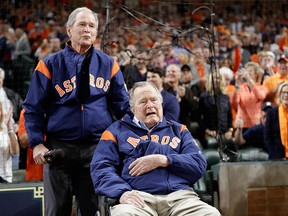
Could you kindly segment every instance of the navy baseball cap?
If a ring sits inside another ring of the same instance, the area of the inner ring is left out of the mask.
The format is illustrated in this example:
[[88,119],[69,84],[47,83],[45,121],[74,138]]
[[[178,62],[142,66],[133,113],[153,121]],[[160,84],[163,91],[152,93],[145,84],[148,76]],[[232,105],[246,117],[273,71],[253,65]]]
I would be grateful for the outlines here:
[[267,111],[272,108],[275,107],[271,102],[266,102],[262,104],[261,110],[263,111]]

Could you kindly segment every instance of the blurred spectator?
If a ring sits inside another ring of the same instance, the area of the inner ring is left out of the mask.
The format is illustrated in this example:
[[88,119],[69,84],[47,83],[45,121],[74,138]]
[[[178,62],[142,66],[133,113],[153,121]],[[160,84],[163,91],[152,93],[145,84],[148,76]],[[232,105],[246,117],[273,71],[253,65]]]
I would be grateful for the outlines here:
[[22,28],[16,28],[15,31],[15,41],[13,53],[13,59],[15,62],[18,61],[25,61],[23,62],[30,60],[29,58],[31,53],[31,49],[27,35]]
[[27,35],[22,28],[16,28],[15,31],[15,41],[13,45],[13,53],[12,57],[13,69],[13,84],[14,88],[13,88],[23,99],[24,97],[25,99],[28,86],[24,86],[26,81],[30,81],[32,74],[34,64],[34,60],[30,57],[31,53],[31,49]]
[[18,130],[18,123],[20,115],[20,112],[22,108],[23,101],[19,94],[18,94],[14,91],[4,86],[5,75],[5,71],[1,68],[0,69],[0,102],[2,102],[3,110],[4,113],[7,113],[8,109],[8,108],[11,104],[13,107],[13,118],[15,123],[14,125],[16,133]]
[[226,86],[224,92],[228,95],[230,99],[230,103],[232,116],[232,122],[233,128],[235,127],[235,123],[237,111],[237,105],[235,105],[233,104],[231,99],[233,95],[235,90],[235,86],[234,84],[235,80],[233,71],[230,68],[223,66],[219,68],[219,72],[223,77],[224,75],[225,83]]
[[163,115],[169,120],[179,121],[180,107],[179,103],[175,95],[172,94],[163,89],[164,75],[165,77],[164,71],[163,69],[155,67],[148,67],[147,70],[147,81],[156,86],[159,91],[160,91],[163,98],[163,105],[162,103],[163,109]]
[[0,67],[4,69],[4,70],[8,70],[10,69],[11,59],[11,46],[9,46],[9,38],[11,38],[11,33],[12,29],[10,28],[8,24],[1,24],[0,27]]
[[235,35],[223,35],[220,37],[219,44],[219,54],[221,59],[224,58],[230,58],[232,62],[232,68],[231,68],[235,76],[235,74],[241,65],[242,57],[241,48],[242,44],[238,37]]
[[26,181],[42,181],[43,179],[43,165],[39,165],[34,162],[33,157],[33,150],[28,144],[28,135],[27,135],[24,123],[25,123],[24,116],[24,110],[21,110],[19,123],[19,127],[18,136],[20,145],[22,149],[26,149],[27,147],[26,169],[24,170],[26,171],[25,178]]
[[205,91],[205,86],[208,76],[210,69],[210,65],[207,63],[205,58],[204,57],[203,51],[201,47],[197,47],[193,49],[193,62],[191,66],[191,70],[194,76],[195,81],[199,80],[197,81],[199,82],[201,89],[201,91]]
[[167,66],[165,76],[165,80],[164,89],[173,94],[176,96],[179,102],[180,106],[180,114],[179,119],[180,123],[181,123],[187,126],[187,127],[191,132],[190,123],[195,120],[196,122],[197,118],[198,98],[192,93],[191,89],[182,85],[180,81],[181,77],[181,70],[178,64],[171,64]]
[[232,127],[232,117],[229,96],[225,94],[225,81],[224,76],[217,71],[213,73],[209,74],[208,80],[206,86],[206,91],[201,94],[199,101],[199,108],[197,113],[199,117],[200,133],[199,139],[203,147],[206,148],[207,146],[207,137],[212,137],[216,138],[220,135],[224,136],[225,140],[229,140],[232,139],[233,128]]
[[28,36],[29,42],[31,49],[31,53],[33,53],[40,47],[43,40],[46,39],[47,39],[47,33],[45,31],[45,22],[40,22],[42,23],[37,22],[35,24],[34,22],[34,27],[28,32]]
[[288,158],[288,82],[286,81],[279,86],[277,93],[277,104],[280,106],[270,109],[267,114],[265,127],[264,132],[264,141],[269,153],[269,159],[276,160]]
[[[18,131],[20,112],[22,108],[23,101],[19,94],[18,94],[14,91],[13,90],[3,86],[4,84],[5,75],[5,71],[1,68],[0,69],[0,101],[2,104],[2,110],[5,116],[8,112],[11,106],[13,107],[13,116],[12,123],[15,133],[19,132]],[[22,149],[20,149],[20,155],[18,154],[14,156],[13,157],[13,163],[14,169],[25,169],[26,165],[26,155],[27,151]]]
[[264,101],[267,94],[266,88],[258,83],[258,77],[259,65],[254,62],[249,62],[244,66],[246,67],[241,69],[236,73],[235,89],[234,93],[231,98],[231,102],[233,106],[237,106],[237,112],[236,119],[243,119],[243,126],[244,130],[253,126],[259,123],[260,116],[261,112],[261,107]]
[[277,105],[276,100],[276,94],[279,86],[282,82],[287,81],[288,81],[288,58],[281,57],[278,61],[278,73],[275,74],[264,80],[263,84],[268,90],[268,92],[265,100],[273,102],[274,105]]
[[7,183],[7,182],[11,183],[12,181],[13,176],[12,169],[12,157],[13,155],[17,155],[19,152],[19,146],[16,134],[15,133],[12,122],[13,116],[13,107],[11,106],[6,114],[5,115],[2,108],[2,104],[0,101],[0,153],[1,151],[0,158],[1,165],[0,172],[0,183]]
[[264,129],[266,120],[266,116],[268,111],[269,110],[275,106],[270,102],[266,102],[262,104],[261,110],[260,123],[254,126],[249,128],[243,133],[243,120],[241,119],[237,119],[236,122],[236,126],[234,135],[235,141],[235,142],[240,148],[244,145],[244,148],[250,147],[254,147],[262,149],[267,152],[268,152],[266,147],[264,143]]
[[194,96],[199,98],[202,91],[201,88],[200,84],[196,79],[195,81],[194,76],[191,70],[191,68],[188,64],[184,64],[181,68],[181,83],[185,85],[183,86],[190,88]]
[[6,86],[10,88],[12,87],[13,89],[12,70],[12,54],[14,38],[15,38],[14,29],[12,28],[7,24],[1,24],[0,27],[0,67],[7,71],[6,77],[5,77],[7,81],[6,84]]
[[61,50],[61,42],[59,38],[53,37],[55,38],[44,39],[41,45],[41,46],[38,47],[34,54],[35,58],[36,56],[38,61],[39,61],[48,56],[51,54],[55,53]]
[[280,33],[281,37],[279,42],[279,46],[280,50],[282,50],[284,53],[288,46],[288,30],[287,25],[285,28],[284,26],[281,30],[281,35]]
[[172,42],[168,40],[164,40],[161,44],[161,49],[164,56],[164,66],[166,67],[171,64],[181,64],[180,60],[174,55],[174,48],[171,43]]
[[275,62],[275,54],[273,52],[269,51],[263,51],[258,54],[259,58],[259,63],[261,67],[264,71],[264,73],[263,77],[261,81],[261,85],[264,81],[264,80],[273,75],[276,73]]
[[[219,68],[219,73],[224,76],[226,87],[229,87],[234,86],[233,83],[235,80],[234,81],[234,76],[233,72],[229,67],[223,66]],[[227,91],[227,88],[226,89]]]
[[147,71],[147,64],[149,63],[149,59],[148,54],[146,51],[142,51],[140,52],[135,54],[135,56],[132,56],[132,64],[127,65],[123,67],[122,68],[123,75],[127,86],[128,91],[132,86],[133,86],[135,82],[144,81],[146,81]]
[[155,50],[154,58],[151,59],[150,64],[151,65],[155,67],[157,67],[161,68],[165,70],[165,60],[164,62],[165,57],[161,49],[161,43],[158,41],[156,41],[153,46],[152,49]]
[[222,67],[226,67],[231,69],[231,71],[233,67],[233,63],[231,59],[227,57],[228,58],[222,58],[219,63],[219,67],[221,68]]
[[48,56],[50,52],[49,43],[47,39],[44,39],[41,44],[36,50],[34,54],[34,55],[37,59],[37,61],[39,61]]
[[242,36],[241,34],[239,37],[240,42],[241,40],[241,65],[245,65],[249,60],[250,62],[251,53],[249,48],[250,44],[250,34],[248,32],[244,32]]

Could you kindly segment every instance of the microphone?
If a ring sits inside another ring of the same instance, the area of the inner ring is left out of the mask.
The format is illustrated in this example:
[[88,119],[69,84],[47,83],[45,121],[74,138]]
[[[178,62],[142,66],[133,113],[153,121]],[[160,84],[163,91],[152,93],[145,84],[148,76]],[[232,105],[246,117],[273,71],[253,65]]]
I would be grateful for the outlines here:
[[63,159],[65,157],[65,153],[63,149],[54,149],[52,150],[51,150],[45,153],[44,156],[44,157],[47,162],[48,163],[50,164],[60,159]]

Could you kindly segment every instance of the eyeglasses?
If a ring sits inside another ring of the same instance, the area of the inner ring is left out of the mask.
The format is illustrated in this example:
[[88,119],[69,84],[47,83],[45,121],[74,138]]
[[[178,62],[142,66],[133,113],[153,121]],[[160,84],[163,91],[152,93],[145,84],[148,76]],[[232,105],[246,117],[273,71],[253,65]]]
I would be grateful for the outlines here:
[[281,94],[283,95],[287,94],[288,96],[288,91],[282,91]]

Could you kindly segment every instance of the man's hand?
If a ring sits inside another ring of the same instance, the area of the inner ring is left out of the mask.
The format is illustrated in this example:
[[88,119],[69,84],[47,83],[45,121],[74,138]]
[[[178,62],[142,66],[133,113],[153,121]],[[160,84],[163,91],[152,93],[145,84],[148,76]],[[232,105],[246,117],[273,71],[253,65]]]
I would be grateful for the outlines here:
[[206,129],[205,133],[207,136],[214,137],[216,138],[217,136],[217,132],[214,130],[212,130]]
[[159,167],[167,167],[169,164],[168,158],[164,155],[156,154],[152,155],[149,155],[141,157],[132,162],[129,167],[130,171],[129,174],[132,176],[139,176],[144,174]]
[[44,157],[44,154],[49,151],[43,144],[40,144],[36,146],[33,150],[33,158],[36,164],[38,164],[38,165],[47,163],[47,162]]
[[238,128],[243,128],[243,120],[238,118],[238,119],[235,120],[235,127]]
[[120,198],[119,201],[122,204],[129,204],[142,208],[144,208],[145,203],[142,197],[135,191],[128,191],[124,193],[123,193]]
[[177,96],[181,97],[180,98],[184,97],[186,90],[184,86],[178,86],[176,92],[177,90]]

